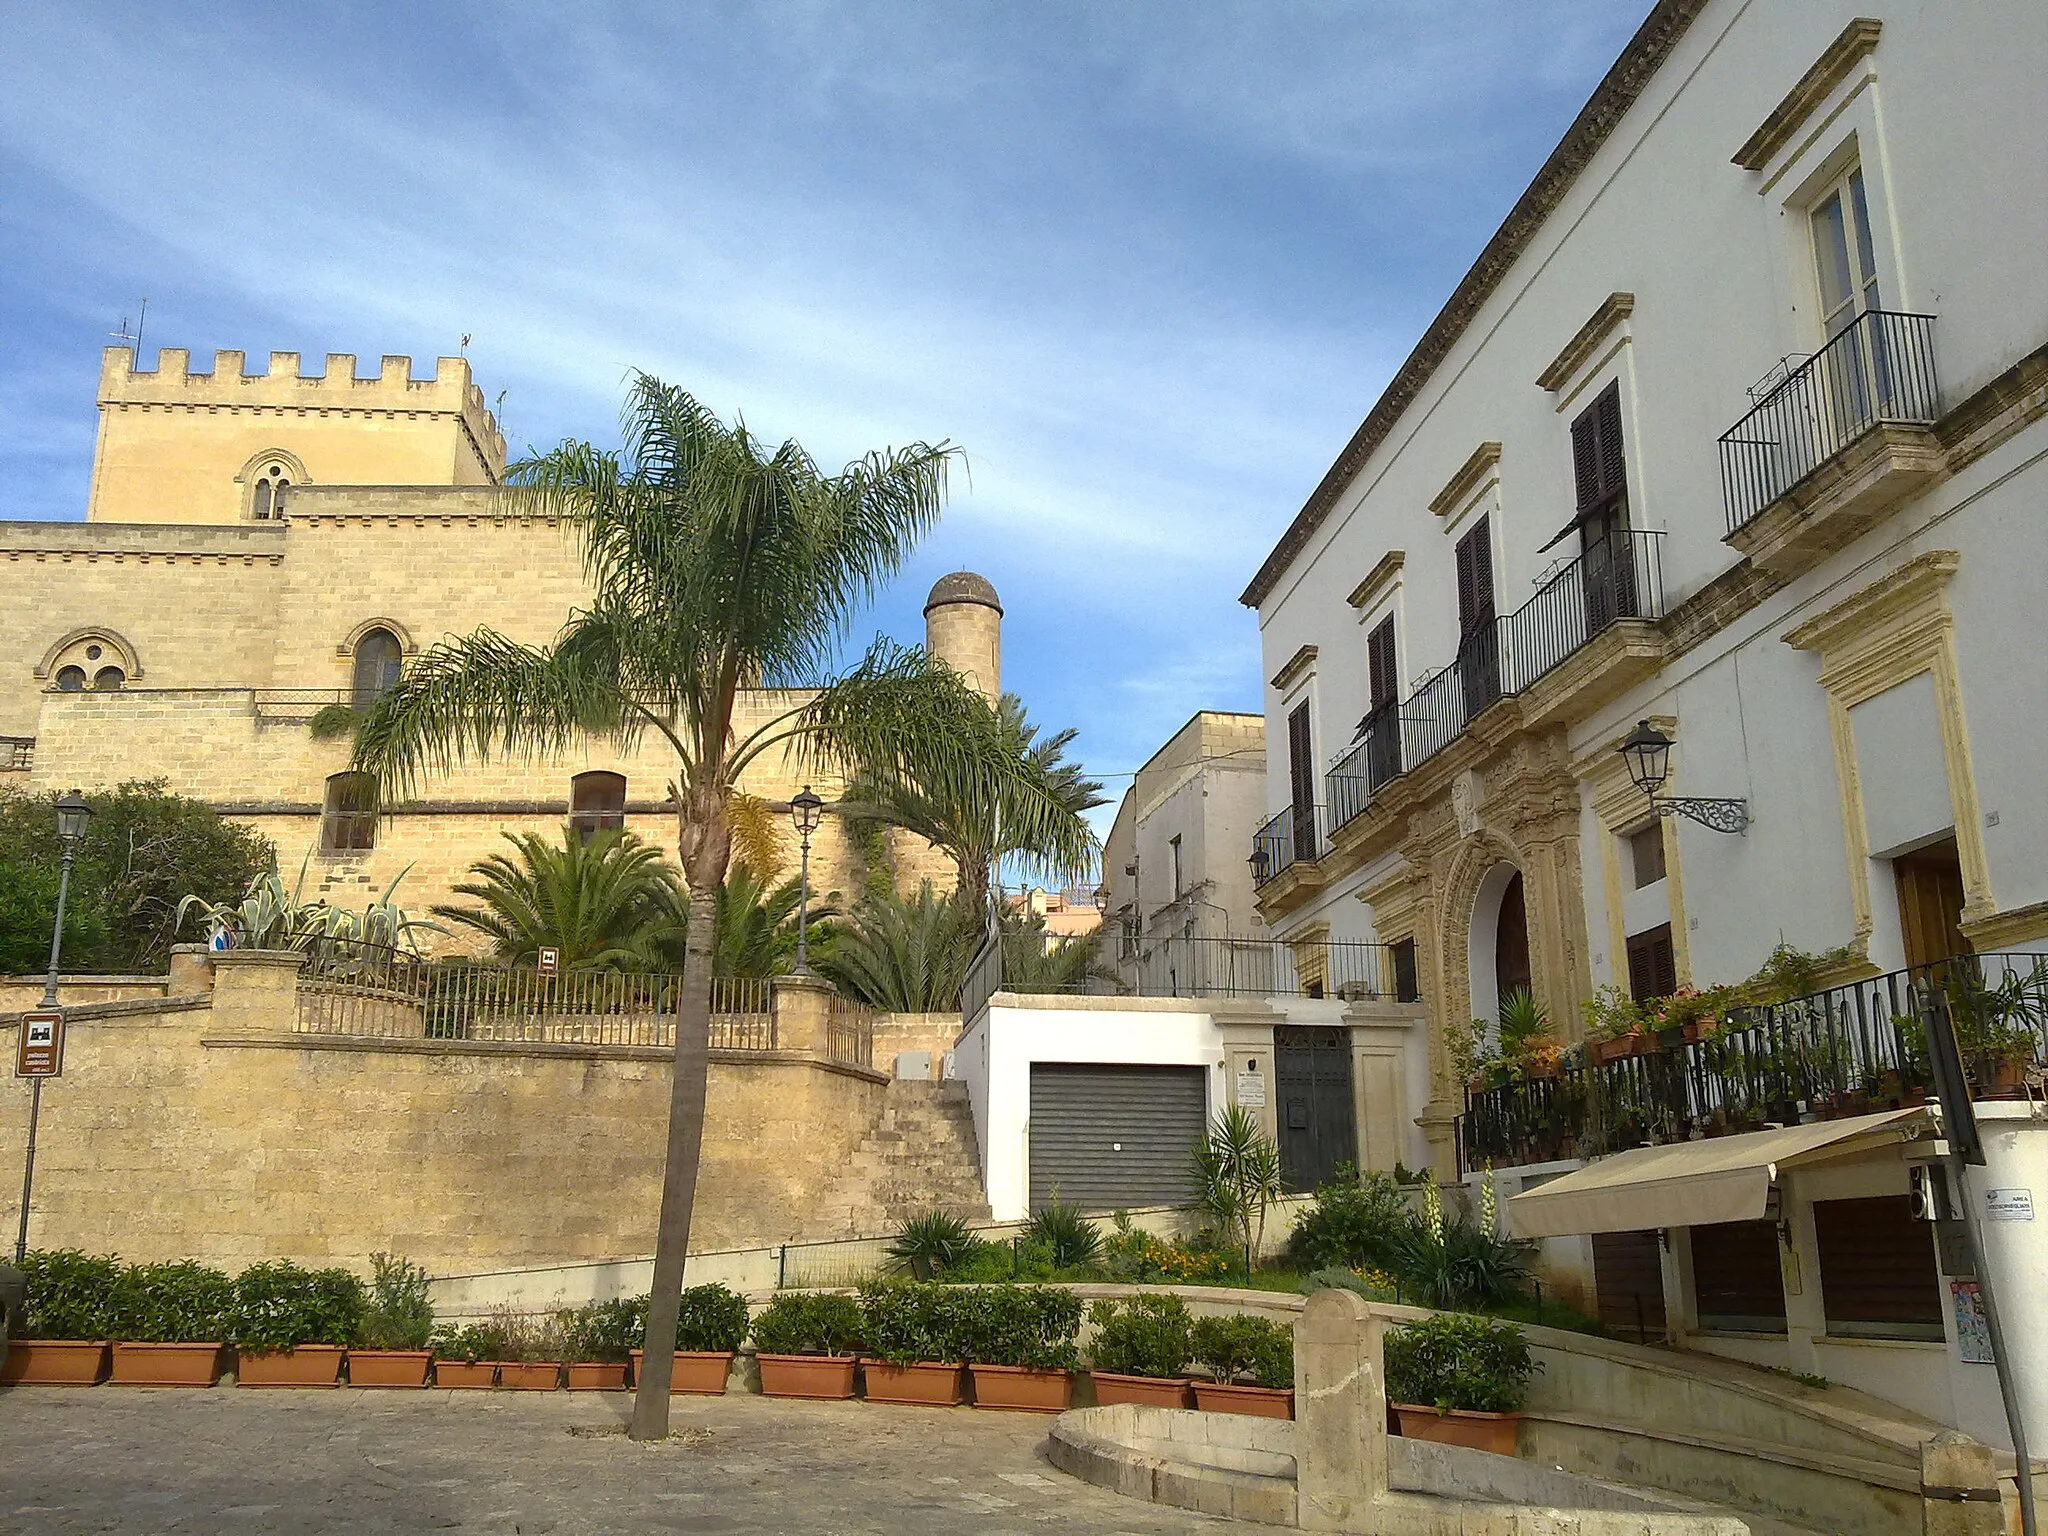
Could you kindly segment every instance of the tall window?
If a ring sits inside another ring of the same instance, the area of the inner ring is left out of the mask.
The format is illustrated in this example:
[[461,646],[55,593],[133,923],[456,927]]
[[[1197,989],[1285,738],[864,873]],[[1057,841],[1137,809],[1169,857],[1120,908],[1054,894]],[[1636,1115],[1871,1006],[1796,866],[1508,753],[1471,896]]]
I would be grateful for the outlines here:
[[366,851],[374,848],[378,815],[375,779],[368,774],[341,773],[327,778],[322,827],[322,849],[330,853]]
[[1627,835],[1626,839],[1629,848],[1634,887],[1642,889],[1665,879],[1667,874],[1663,827],[1661,822],[1654,822],[1649,826]]
[[1496,631],[1496,604],[1489,518],[1482,515],[1456,545],[1457,596],[1460,628],[1459,661],[1467,719],[1476,714],[1502,696]]
[[1619,384],[1615,380],[1574,421],[1571,428],[1576,510],[1583,551],[1582,571],[1588,636],[1601,632],[1617,617],[1632,617],[1638,613],[1637,588],[1631,542],[1625,537],[1629,524],[1629,504]]
[[399,680],[402,663],[402,647],[396,637],[384,628],[372,628],[360,638],[355,648],[352,683],[353,707],[360,711],[370,707]]
[[1305,699],[1288,715],[1288,745],[1294,857],[1298,860],[1311,860],[1316,857],[1315,800],[1315,771],[1309,702]]
[[1368,663],[1369,711],[1363,726],[1368,735],[1367,766],[1369,788],[1375,790],[1401,772],[1400,721],[1398,707],[1399,678],[1394,621],[1391,613],[1369,632],[1367,641]]
[[1852,323],[1860,312],[1882,309],[1870,215],[1861,168],[1850,169],[1814,206],[1811,219],[1825,332],[1831,338]]
[[621,774],[599,771],[592,771],[576,775],[571,782],[569,826],[582,842],[588,844],[600,831],[623,829],[626,798],[626,780]]
[[1174,898],[1177,900],[1184,892],[1184,882],[1182,858],[1182,839],[1180,835],[1174,835],[1169,841],[1171,860]]
[[251,508],[253,517],[260,520],[279,519],[285,516],[287,493],[291,484],[288,467],[280,462],[272,461],[267,463],[257,478],[253,487]]

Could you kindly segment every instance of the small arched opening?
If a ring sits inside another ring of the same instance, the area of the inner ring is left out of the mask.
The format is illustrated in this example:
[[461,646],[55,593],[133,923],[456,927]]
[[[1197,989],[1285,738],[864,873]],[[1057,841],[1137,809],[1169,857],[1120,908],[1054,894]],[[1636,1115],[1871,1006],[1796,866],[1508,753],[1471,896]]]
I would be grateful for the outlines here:
[[352,676],[352,707],[359,711],[368,709],[400,679],[403,648],[396,636],[386,629],[379,627],[367,630],[357,640],[354,652]]
[[590,771],[573,776],[571,783],[569,827],[582,843],[587,844],[601,831],[622,829],[624,825],[627,781],[621,774],[603,771]]
[[1468,969],[1473,1017],[1485,1020],[1497,1040],[1500,998],[1506,994],[1533,986],[1524,879],[1519,868],[1505,861],[1491,867],[1482,878],[1475,895],[1468,942]]

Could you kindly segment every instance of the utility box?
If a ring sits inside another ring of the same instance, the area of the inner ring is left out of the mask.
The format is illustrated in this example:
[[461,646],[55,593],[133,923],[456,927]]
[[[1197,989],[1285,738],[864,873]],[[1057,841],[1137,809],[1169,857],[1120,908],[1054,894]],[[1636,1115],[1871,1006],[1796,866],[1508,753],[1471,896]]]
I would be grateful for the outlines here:
[[894,1076],[900,1080],[929,1081],[932,1076],[933,1056],[930,1051],[900,1051],[895,1057]]

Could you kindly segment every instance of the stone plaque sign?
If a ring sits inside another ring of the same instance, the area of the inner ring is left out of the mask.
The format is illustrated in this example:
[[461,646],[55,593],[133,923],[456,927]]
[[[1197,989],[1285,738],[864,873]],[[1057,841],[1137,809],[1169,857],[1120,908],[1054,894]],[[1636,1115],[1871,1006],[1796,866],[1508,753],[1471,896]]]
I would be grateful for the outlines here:
[[1237,1073],[1235,1084],[1235,1101],[1239,1107],[1249,1109],[1264,1108],[1267,1102],[1266,1081],[1261,1073],[1247,1070]]

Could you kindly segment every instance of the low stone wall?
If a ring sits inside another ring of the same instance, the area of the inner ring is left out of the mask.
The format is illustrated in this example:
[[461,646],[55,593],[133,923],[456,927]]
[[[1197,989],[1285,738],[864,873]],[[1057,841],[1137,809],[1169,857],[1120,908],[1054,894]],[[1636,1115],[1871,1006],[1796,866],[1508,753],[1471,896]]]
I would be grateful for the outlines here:
[[[170,986],[167,977],[134,975],[82,975],[60,977],[59,1004],[64,1007],[165,996]],[[39,1008],[45,989],[45,978],[40,976],[0,977],[0,1013]]]
[[[656,1224],[672,1074],[666,1049],[483,1041],[385,1040],[293,1034],[293,970],[249,957],[222,967],[216,987],[187,996],[84,1005],[71,1010],[63,1076],[44,1087],[30,1244],[117,1253],[134,1262],[188,1256],[231,1269],[267,1257],[365,1268],[373,1251],[400,1252],[440,1274],[611,1259],[648,1252]],[[825,1060],[820,1052],[713,1053],[693,1250],[747,1248],[803,1237],[813,1204],[878,1117],[886,1078]],[[27,1133],[28,1085],[0,1085],[0,1154],[13,1167]],[[20,1185],[0,1180],[0,1230],[14,1231]],[[16,1020],[0,1017],[0,1051],[12,1056]]]
[[940,1076],[943,1054],[952,1049],[962,1031],[962,1015],[955,1013],[877,1013],[873,1022],[873,1063],[877,1071],[896,1076],[896,1057],[903,1052],[928,1052],[932,1059],[931,1076]]

